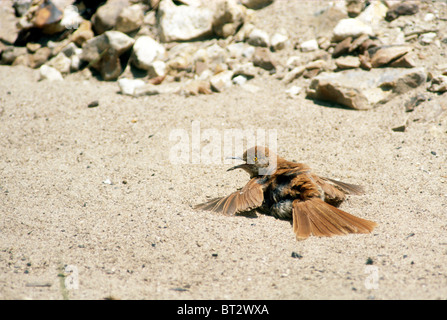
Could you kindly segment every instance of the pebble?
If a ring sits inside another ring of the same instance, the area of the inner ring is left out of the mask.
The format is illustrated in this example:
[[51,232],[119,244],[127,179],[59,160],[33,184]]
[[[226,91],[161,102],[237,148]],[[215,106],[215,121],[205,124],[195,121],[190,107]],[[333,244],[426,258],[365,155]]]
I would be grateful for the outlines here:
[[47,65],[43,65],[39,68],[40,80],[57,81],[62,81],[63,79],[62,74],[56,69]]

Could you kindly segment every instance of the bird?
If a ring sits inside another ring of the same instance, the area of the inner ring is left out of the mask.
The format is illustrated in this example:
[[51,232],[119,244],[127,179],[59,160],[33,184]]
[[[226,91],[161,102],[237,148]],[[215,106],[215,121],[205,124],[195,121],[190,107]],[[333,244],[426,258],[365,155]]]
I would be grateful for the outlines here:
[[232,167],[226,171],[241,169],[250,174],[250,179],[245,186],[224,197],[215,198],[195,206],[194,209],[221,213],[228,216],[239,216],[256,217],[257,213],[270,215],[278,219],[290,220],[297,240],[305,240],[311,236],[324,237],[329,237],[354,233],[370,233],[377,226],[376,222],[354,216],[338,208],[348,195],[359,195],[364,194],[364,190],[361,186],[319,176],[306,164],[285,160],[266,147],[256,146],[246,150],[242,157],[229,157],[243,161],[243,163]]

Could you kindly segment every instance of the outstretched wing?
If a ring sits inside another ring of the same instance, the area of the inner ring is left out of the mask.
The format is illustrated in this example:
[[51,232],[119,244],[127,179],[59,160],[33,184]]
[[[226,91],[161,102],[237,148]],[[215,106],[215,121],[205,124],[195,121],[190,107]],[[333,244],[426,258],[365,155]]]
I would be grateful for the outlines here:
[[241,189],[232,193],[225,197],[213,199],[205,203],[199,204],[193,208],[198,209],[222,213],[226,215],[234,215],[243,212],[250,211],[257,208],[262,205],[264,198],[263,192],[264,192],[262,184],[260,182],[261,178],[253,178]]
[[351,233],[368,233],[372,231],[376,225],[375,222],[360,218],[334,207],[319,198],[312,198],[304,201],[298,200],[293,201],[293,229],[298,240],[302,240],[307,238],[311,235],[320,236],[326,236],[341,235]]

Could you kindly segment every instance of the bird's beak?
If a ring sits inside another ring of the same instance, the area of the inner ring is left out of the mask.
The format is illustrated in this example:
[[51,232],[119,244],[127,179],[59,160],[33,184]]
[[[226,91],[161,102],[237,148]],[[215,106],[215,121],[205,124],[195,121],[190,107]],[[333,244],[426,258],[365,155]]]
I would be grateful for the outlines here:
[[[247,165],[246,164],[247,163],[242,164],[232,167],[228,169],[227,170],[227,171],[231,171],[237,169],[245,169],[243,168]],[[226,159],[235,159],[239,160],[244,161],[241,157],[226,157]]]

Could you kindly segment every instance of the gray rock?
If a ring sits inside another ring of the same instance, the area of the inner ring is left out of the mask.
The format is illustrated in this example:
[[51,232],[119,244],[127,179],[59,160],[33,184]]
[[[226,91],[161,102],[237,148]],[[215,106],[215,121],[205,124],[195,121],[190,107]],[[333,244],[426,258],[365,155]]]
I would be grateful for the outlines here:
[[116,23],[115,29],[122,32],[127,33],[134,31],[138,29],[143,25],[144,19],[144,9],[139,3],[134,5],[130,6],[123,9],[117,18]]
[[199,6],[198,7],[183,5],[178,6],[174,4],[172,0],[164,0],[160,2],[158,9],[158,25],[160,37],[163,42],[194,40],[200,38],[210,36],[213,31],[213,12],[206,7]]
[[122,54],[131,48],[135,40],[123,33],[118,31],[106,31],[106,32],[85,42],[82,48],[82,53],[80,56],[81,60],[89,62],[89,66],[94,68],[100,72],[104,80],[116,80],[121,73],[122,69],[119,58]]
[[406,69],[385,68],[381,69],[373,69],[369,71],[359,70],[349,70],[336,73],[322,73],[313,79],[307,91],[307,97],[313,99],[327,101],[335,103],[358,110],[364,110],[372,108],[389,101],[399,94],[404,93],[424,83],[426,78],[426,71],[422,68]]
[[[270,43],[272,50],[276,51],[284,49],[287,45],[289,41],[289,39],[287,35],[283,33],[277,33],[273,34],[270,40]],[[318,43],[317,46],[318,48]]]
[[301,51],[305,52],[309,52],[318,50],[319,48],[318,43],[316,39],[310,39],[312,40],[308,40],[301,43],[300,46]]
[[0,64],[4,64],[8,65],[12,64],[17,57],[27,54],[27,48],[25,47],[21,47],[7,46],[3,51],[1,57]]
[[119,16],[125,8],[129,6],[129,0],[109,0],[97,9],[96,13],[92,16],[92,20],[93,26],[97,34],[101,34],[105,32],[114,28],[117,22]]

